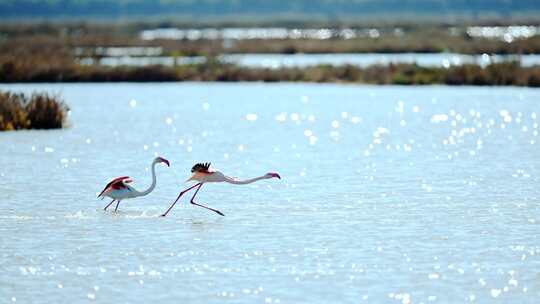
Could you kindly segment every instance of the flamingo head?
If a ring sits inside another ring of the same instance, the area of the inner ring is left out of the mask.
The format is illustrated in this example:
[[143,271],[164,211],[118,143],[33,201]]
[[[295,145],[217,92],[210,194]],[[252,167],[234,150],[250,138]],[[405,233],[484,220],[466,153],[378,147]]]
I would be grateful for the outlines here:
[[264,176],[269,179],[272,178],[276,178],[281,179],[280,175],[277,173],[268,173]]
[[156,157],[154,161],[156,163],[164,163],[169,167],[170,167],[170,163],[167,159],[160,157]]

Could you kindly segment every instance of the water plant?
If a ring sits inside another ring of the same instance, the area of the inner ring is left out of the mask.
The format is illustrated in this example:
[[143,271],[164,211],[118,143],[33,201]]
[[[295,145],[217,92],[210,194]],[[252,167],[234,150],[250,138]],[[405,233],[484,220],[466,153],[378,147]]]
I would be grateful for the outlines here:
[[28,129],[53,129],[65,127],[67,115],[69,108],[58,95],[54,95],[44,92],[28,95],[6,91],[0,91],[0,131]]

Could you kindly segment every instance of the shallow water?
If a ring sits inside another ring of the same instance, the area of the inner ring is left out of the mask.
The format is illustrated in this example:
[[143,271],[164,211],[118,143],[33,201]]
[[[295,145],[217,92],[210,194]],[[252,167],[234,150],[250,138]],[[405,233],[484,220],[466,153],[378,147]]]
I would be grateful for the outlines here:
[[223,60],[244,66],[251,67],[275,68],[294,67],[304,67],[324,64],[336,66],[351,65],[362,67],[367,67],[371,65],[382,65],[406,63],[409,64],[415,64],[425,67],[441,67],[448,68],[451,66],[460,66],[466,64],[476,64],[484,66],[494,63],[502,62],[510,60],[519,60],[521,65],[528,67],[540,64],[540,55],[530,54],[532,55],[471,55],[452,53],[395,53],[391,54],[387,53],[342,53],[332,54],[246,54],[224,55]]
[[[466,64],[477,64],[482,66],[512,60],[519,60],[522,66],[528,67],[540,64],[540,55],[533,54],[521,55],[472,55],[449,53],[397,53],[393,54],[383,53],[330,53],[326,54],[233,54],[223,55],[219,57],[222,61],[236,64],[247,67],[266,68],[276,69],[281,68],[304,67],[319,65],[323,64],[336,66],[351,65],[362,67],[373,65],[382,65],[406,63],[427,67],[443,67],[458,66]],[[159,65],[169,66],[204,63],[206,59],[202,57],[182,57],[152,56],[137,57],[133,56],[110,56],[99,59],[98,64],[108,66],[136,66]],[[92,65],[96,63],[93,58],[82,58],[80,62],[84,65]]]
[[[0,303],[147,302],[159,300],[164,303],[336,303],[537,303],[540,296],[540,237],[540,155],[539,150],[540,90],[526,88],[416,87],[315,84],[245,84],[171,83],[163,84],[70,84],[4,85],[0,87],[28,92],[39,90],[61,93],[71,108],[70,127],[64,130],[0,132]],[[242,178],[277,171],[283,180],[267,180],[245,186],[221,184],[205,185],[198,200],[227,214],[224,218],[182,200],[167,218],[158,217],[183,188],[193,163],[207,160],[224,173]],[[122,202],[118,213],[101,211],[106,202],[95,198],[110,177],[130,175],[139,189],[150,185],[149,164],[156,154],[170,159],[172,167],[157,166],[158,186],[149,196]]]

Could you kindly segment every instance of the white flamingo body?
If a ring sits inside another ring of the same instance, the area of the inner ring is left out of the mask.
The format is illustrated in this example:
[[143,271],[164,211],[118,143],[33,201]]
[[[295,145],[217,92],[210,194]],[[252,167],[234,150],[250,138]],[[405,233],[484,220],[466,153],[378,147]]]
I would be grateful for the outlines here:
[[187,180],[189,181],[193,180],[197,181],[201,183],[215,183],[224,182],[232,184],[241,185],[249,184],[263,179],[269,179],[274,177],[281,178],[277,173],[268,173],[262,176],[246,180],[237,180],[234,178],[226,176],[222,172],[218,171],[214,171],[212,172],[196,172]]
[[203,183],[212,183],[223,182],[225,181],[227,177],[222,173],[218,171],[214,171],[216,172],[208,173],[196,172],[186,181],[190,181],[192,180],[197,181]]
[[153,161],[151,167],[152,180],[152,184],[147,189],[143,191],[139,191],[127,184],[133,181],[127,176],[125,176],[114,179],[110,182],[109,182],[98,196],[103,198],[108,197],[114,199],[103,209],[106,210],[114,201],[118,201],[114,210],[117,211],[119,204],[122,200],[143,196],[147,195],[153,191],[156,186],[157,181],[156,179],[155,166],[159,163],[164,163],[168,166],[170,166],[169,161],[165,159],[160,157],[156,157]]
[[136,197],[132,187],[127,185],[126,184],[126,188],[120,189],[112,189],[105,193],[104,196],[117,200],[122,200],[124,199]]
[[250,179],[244,180],[237,180],[233,178],[229,177],[218,171],[208,171],[210,163],[202,164],[198,163],[191,170],[193,174],[187,181],[197,181],[198,183],[191,187],[180,192],[179,196],[177,198],[169,208],[162,216],[166,216],[183,194],[195,188],[197,188],[195,192],[190,201],[191,204],[196,205],[215,212],[220,215],[224,216],[224,214],[218,210],[204,206],[194,202],[194,199],[203,184],[208,183],[215,183],[224,182],[237,185],[243,185],[252,183],[260,180],[267,179],[276,178],[281,179],[280,175],[276,173],[268,173],[262,176]]

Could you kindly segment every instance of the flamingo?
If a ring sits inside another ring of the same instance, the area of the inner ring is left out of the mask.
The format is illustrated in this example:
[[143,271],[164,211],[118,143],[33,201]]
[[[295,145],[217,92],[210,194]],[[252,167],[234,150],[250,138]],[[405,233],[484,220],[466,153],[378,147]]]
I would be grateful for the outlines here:
[[190,201],[191,204],[210,210],[222,216],[225,216],[221,211],[196,203],[194,200],[201,187],[206,183],[213,183],[224,182],[237,185],[243,185],[255,182],[259,180],[275,178],[281,179],[280,175],[276,173],[268,173],[262,176],[246,180],[239,180],[229,177],[218,171],[209,171],[210,163],[197,163],[191,168],[192,176],[186,181],[198,181],[198,183],[180,192],[177,198],[162,216],[165,217],[175,205],[182,195],[191,190],[197,188]]
[[125,199],[138,197],[147,195],[153,191],[156,185],[156,179],[155,166],[159,163],[165,163],[169,168],[170,164],[169,161],[161,157],[156,157],[153,161],[151,167],[152,179],[152,183],[149,188],[141,192],[128,185],[132,181],[129,176],[124,176],[113,179],[112,181],[108,183],[98,196],[102,198],[108,197],[113,199],[108,205],[104,207],[104,211],[115,201],[117,201],[115,212],[116,212],[121,201]]

